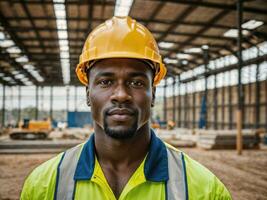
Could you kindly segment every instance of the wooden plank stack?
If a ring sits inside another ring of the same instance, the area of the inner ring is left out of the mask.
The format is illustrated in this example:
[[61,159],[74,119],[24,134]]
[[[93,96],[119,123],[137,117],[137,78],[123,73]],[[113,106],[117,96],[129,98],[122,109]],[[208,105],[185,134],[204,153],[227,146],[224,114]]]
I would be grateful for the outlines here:
[[[237,136],[236,130],[205,130],[199,129],[195,131],[198,136],[198,139],[197,146],[204,149],[235,149],[236,147],[236,134]],[[246,149],[255,149],[259,148],[260,141],[260,137],[259,136],[255,130],[244,130],[242,131],[243,139],[243,148]]]

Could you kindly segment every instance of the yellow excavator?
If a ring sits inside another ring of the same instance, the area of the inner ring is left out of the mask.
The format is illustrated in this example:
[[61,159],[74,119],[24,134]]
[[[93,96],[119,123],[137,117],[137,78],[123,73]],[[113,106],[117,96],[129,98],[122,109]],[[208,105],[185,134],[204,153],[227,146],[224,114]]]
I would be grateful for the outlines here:
[[11,131],[9,135],[11,139],[18,140],[28,140],[47,139],[49,134],[52,130],[51,120],[49,119],[35,121],[35,120],[24,119],[24,120],[19,122],[18,128],[15,128],[11,129]]

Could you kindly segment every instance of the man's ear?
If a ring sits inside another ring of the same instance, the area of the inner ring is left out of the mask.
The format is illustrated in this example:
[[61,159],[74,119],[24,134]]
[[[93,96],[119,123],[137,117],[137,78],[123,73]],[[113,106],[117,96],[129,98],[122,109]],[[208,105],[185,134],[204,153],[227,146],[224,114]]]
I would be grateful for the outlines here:
[[89,107],[91,106],[90,102],[89,93],[89,89],[87,85],[86,87],[86,102]]
[[156,88],[154,85],[152,88],[152,98],[151,107],[154,107],[155,100]]

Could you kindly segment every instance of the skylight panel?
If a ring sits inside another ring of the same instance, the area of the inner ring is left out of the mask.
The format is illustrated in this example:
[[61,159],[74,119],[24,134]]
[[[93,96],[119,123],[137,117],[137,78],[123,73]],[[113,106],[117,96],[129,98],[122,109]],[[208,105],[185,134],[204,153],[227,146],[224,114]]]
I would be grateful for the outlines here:
[[67,28],[66,13],[66,9],[64,3],[66,1],[62,0],[53,0],[54,4],[54,8],[56,17],[56,24],[57,24],[59,44],[60,51],[61,71],[62,69],[63,81],[65,85],[69,84],[70,80],[70,75],[69,50],[68,35]]
[[159,47],[164,48],[170,48],[174,46],[174,43],[168,42],[160,42],[159,45]]
[[254,20],[250,20],[242,24],[242,28],[243,28],[251,30],[255,29],[264,24],[263,21]]

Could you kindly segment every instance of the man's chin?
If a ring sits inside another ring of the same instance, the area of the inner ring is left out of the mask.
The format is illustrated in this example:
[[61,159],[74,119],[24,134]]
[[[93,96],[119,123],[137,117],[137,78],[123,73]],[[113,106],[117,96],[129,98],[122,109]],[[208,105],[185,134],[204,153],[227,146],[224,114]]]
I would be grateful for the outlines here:
[[130,127],[110,127],[106,126],[104,131],[105,131],[106,134],[110,137],[114,139],[121,140],[130,139],[134,137],[137,131],[137,126],[133,126],[129,128]]

